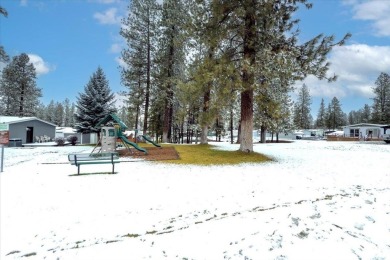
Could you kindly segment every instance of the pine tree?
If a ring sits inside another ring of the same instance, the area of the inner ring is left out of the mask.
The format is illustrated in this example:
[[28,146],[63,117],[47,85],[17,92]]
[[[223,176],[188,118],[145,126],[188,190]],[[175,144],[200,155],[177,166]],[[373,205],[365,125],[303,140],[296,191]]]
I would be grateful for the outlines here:
[[55,112],[56,108],[54,100],[51,100],[49,104],[48,104],[46,108],[47,112],[46,110],[46,115],[45,120],[54,124],[55,124],[56,121],[55,116]]
[[362,110],[361,108],[361,120],[360,118],[361,123],[370,123],[371,121],[371,107],[367,104],[365,104],[363,108]]
[[54,115],[54,124],[56,124],[58,126],[64,126],[64,108],[61,102],[56,102],[55,106]]
[[337,129],[346,123],[346,116],[343,112],[341,108],[341,105],[339,101],[336,97],[334,97],[328,107],[327,115],[328,119],[327,122],[328,129],[332,129],[335,130]]
[[3,103],[4,115],[21,116],[19,117],[28,116],[34,116],[38,105],[39,105],[39,98],[42,96],[41,89],[36,86],[36,72],[34,67],[30,62],[28,55],[24,53],[20,54],[20,55],[13,57],[11,62],[3,69],[0,88],[0,96]]
[[325,115],[326,117],[325,105],[324,100],[322,97],[319,110],[317,116],[316,123],[316,127],[319,128],[324,128],[326,124],[325,122],[326,118]]
[[70,101],[67,97],[63,102],[64,112],[64,120],[63,124],[65,127],[69,127],[72,126],[73,119],[73,115],[71,111],[71,106]]
[[161,28],[162,32],[160,40],[158,63],[158,75],[159,85],[164,102],[163,132],[162,141],[167,142],[172,139],[172,133],[175,102],[175,93],[178,81],[183,80],[185,56],[184,53],[184,49],[186,44],[184,34],[184,29],[183,27],[186,23],[186,11],[182,1],[178,0],[167,0],[163,2],[162,13]]
[[298,98],[294,105],[294,113],[293,122],[296,128],[303,129],[309,129],[311,124],[311,117],[310,113],[311,99],[310,93],[308,88],[304,83],[301,89],[300,89],[298,94]]
[[41,120],[45,120],[46,116],[46,108],[44,104],[40,102],[37,107],[36,114],[35,116],[38,118],[43,119]]
[[76,106],[77,110],[75,114],[74,113],[76,124],[75,126],[78,132],[87,133],[95,132],[99,133],[99,129],[95,128],[98,123],[108,115],[116,112],[114,105],[114,95],[109,87],[109,84],[103,71],[101,67],[97,67],[99,68],[94,72],[86,86],[84,88],[84,92],[79,94]]
[[[342,45],[350,35],[346,35],[340,42],[334,43],[334,36],[325,36],[321,34],[303,44],[298,44],[299,30],[295,30],[298,20],[293,20],[293,15],[298,9],[299,3],[308,8],[312,6],[305,0],[243,0],[239,1],[213,1],[215,14],[218,18],[221,26],[228,33],[220,34],[221,41],[233,41],[237,43],[236,54],[237,60],[240,64],[241,72],[241,134],[240,151],[253,151],[252,133],[253,125],[254,92],[256,88],[272,88],[272,79],[280,79],[283,83],[278,85],[286,91],[294,80],[303,79],[308,75],[313,75],[321,79],[327,79],[326,74],[330,65],[326,61],[326,56],[336,44]],[[329,81],[336,80],[333,76]]]
[[376,123],[386,124],[390,122],[390,76],[386,73],[382,72],[377,79],[375,83],[376,87],[372,88],[375,95],[374,99],[374,103],[372,109],[372,121]]
[[[280,91],[282,88],[275,86],[271,88],[267,88],[261,89],[259,93],[255,91],[255,122],[254,120],[255,125],[259,126],[261,130],[261,142],[264,143],[266,142],[266,131],[276,134],[277,142],[279,133],[285,133],[292,128],[291,121],[291,113],[290,109],[292,102],[289,95],[285,91]],[[280,84],[280,81],[275,80],[274,84]]]
[[[120,33],[127,41],[128,48],[122,52],[122,59],[127,64],[127,68],[122,68],[122,82],[129,90],[129,98],[132,92],[137,92],[138,100],[136,100],[136,110],[139,111],[142,104],[144,105],[144,121],[143,130],[145,134],[148,129],[149,106],[150,100],[150,95],[152,84],[152,77],[151,73],[154,65],[154,61],[156,53],[157,31],[158,26],[159,11],[160,7],[155,0],[133,0],[129,6],[129,16],[122,21],[123,25]],[[131,104],[135,100],[129,100]]]

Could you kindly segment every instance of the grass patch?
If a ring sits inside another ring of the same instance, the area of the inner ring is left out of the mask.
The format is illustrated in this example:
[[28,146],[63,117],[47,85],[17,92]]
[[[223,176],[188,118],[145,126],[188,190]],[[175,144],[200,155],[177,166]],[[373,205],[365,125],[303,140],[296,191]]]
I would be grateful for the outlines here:
[[164,161],[164,163],[177,164],[181,164],[185,165],[189,164],[196,165],[208,166],[215,165],[234,165],[242,163],[261,163],[265,162],[272,161],[271,159],[261,154],[253,152],[249,153],[238,151],[230,151],[216,150],[216,146],[210,145],[173,145],[181,158],[178,160],[170,160]]

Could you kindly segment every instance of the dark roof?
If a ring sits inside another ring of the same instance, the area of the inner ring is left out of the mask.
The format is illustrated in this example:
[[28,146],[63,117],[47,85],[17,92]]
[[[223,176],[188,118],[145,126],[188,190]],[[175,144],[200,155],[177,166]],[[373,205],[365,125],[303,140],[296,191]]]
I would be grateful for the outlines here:
[[121,131],[123,131],[128,128],[127,127],[115,114],[109,114],[98,123],[95,127],[96,128],[101,128],[102,125],[106,125],[108,122],[113,121],[115,123],[119,124],[121,128]]

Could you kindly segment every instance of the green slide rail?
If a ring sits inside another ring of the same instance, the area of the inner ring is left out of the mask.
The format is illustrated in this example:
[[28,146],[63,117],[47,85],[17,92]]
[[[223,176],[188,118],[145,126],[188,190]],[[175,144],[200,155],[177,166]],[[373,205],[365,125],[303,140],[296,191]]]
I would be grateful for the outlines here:
[[147,136],[146,135],[142,135],[142,136],[144,139],[145,140],[150,143],[157,147],[160,147],[161,149],[161,145],[160,145],[153,141]]
[[144,150],[146,149],[140,147],[135,143],[128,140],[125,136],[121,135],[118,137],[125,143],[132,146],[137,150],[145,153],[146,154],[147,154],[147,150]]

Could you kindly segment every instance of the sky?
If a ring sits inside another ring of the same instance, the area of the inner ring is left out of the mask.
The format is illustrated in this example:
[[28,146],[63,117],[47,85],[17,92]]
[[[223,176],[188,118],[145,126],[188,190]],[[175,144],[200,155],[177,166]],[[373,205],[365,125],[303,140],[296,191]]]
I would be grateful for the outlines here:
[[[23,53],[28,54],[37,71],[37,84],[43,91],[42,103],[47,104],[52,100],[61,102],[67,98],[74,102],[97,68],[101,66],[105,73],[112,91],[116,93],[125,90],[120,81],[120,51],[127,47],[124,40],[119,34],[122,18],[126,17],[129,1],[121,0],[0,0],[0,5],[8,11],[8,18],[0,16],[0,43],[11,57]],[[329,56],[330,67],[329,75],[338,75],[338,81],[331,83],[320,81],[310,76],[302,82],[297,82],[295,86],[299,88],[304,83],[309,87],[312,103],[311,109],[312,115],[316,117],[322,97],[327,105],[334,96],[340,100],[344,112],[361,109],[365,104],[372,105],[373,89],[375,81],[381,72],[390,73],[390,0],[312,0],[313,8],[308,10],[302,7],[295,16],[301,20],[299,27],[301,32],[299,40],[303,43],[321,33],[335,36],[338,41],[347,33],[352,33],[351,37],[344,46],[334,48]]]

